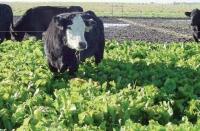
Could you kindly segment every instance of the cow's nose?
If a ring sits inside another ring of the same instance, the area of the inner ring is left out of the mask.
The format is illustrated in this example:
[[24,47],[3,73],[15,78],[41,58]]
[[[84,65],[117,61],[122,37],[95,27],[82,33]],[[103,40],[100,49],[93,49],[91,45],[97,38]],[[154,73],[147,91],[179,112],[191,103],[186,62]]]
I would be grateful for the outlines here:
[[79,45],[81,49],[86,49],[87,48],[87,44],[84,42],[79,42]]

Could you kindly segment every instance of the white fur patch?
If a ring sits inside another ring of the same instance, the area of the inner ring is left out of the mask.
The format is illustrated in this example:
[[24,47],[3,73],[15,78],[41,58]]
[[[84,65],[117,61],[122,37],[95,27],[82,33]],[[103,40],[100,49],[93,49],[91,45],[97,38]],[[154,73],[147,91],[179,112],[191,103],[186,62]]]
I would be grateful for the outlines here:
[[77,50],[84,50],[84,49],[80,47],[79,43],[82,42],[84,42],[86,44],[86,48],[85,49],[87,48],[87,40],[86,42],[84,34],[86,30],[86,26],[81,16],[79,15],[81,14],[76,14],[76,15],[72,20],[72,25],[68,26],[72,29],[67,29],[66,34],[67,39],[67,43],[66,44],[71,48]]

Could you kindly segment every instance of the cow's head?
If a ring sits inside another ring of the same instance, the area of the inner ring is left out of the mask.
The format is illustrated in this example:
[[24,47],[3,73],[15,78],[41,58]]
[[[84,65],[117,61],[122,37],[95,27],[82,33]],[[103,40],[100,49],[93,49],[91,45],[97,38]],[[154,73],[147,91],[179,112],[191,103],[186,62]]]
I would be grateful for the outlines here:
[[16,41],[22,41],[24,37],[25,33],[26,32],[21,31],[19,31],[21,30],[16,27],[14,27],[10,26],[10,28],[11,34]]
[[64,44],[68,46],[69,48],[74,49],[80,51],[86,49],[87,49],[87,42],[85,38],[85,32],[89,32],[92,29],[93,23],[91,18],[90,22],[84,20],[82,16],[82,13],[74,13],[68,14],[70,13],[66,13],[58,15],[53,18],[56,25],[59,30],[63,31],[64,35]]
[[189,17],[190,17],[191,21],[190,25],[191,25],[193,32],[194,35],[198,38],[200,38],[200,10],[198,9],[193,9],[192,12],[185,12],[185,15]]

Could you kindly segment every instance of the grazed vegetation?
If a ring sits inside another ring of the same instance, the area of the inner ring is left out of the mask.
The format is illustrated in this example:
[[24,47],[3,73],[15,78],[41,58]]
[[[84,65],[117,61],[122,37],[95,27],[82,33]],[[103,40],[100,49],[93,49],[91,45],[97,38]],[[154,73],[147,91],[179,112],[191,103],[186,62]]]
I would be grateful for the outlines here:
[[189,11],[195,8],[200,8],[200,4],[194,3],[188,3],[164,4],[133,4],[127,3],[129,4],[111,3],[73,3],[51,2],[32,3],[18,2],[11,2],[13,3],[8,3],[13,9],[15,15],[21,15],[28,9],[32,7],[44,5],[59,6],[63,6],[78,5],[82,7],[86,10],[93,10],[99,16],[128,16],[147,17],[175,17],[173,18],[181,17],[185,17],[184,14],[185,11]]
[[199,83],[200,75],[200,45],[193,43],[174,43],[165,45],[148,43],[139,41],[127,41],[120,43],[113,41],[107,41],[105,53],[105,57],[102,63],[97,66],[94,65],[93,59],[89,59],[81,65],[76,78],[70,78],[67,73],[63,74],[59,78],[54,78],[48,69],[41,42],[32,40],[27,40],[20,43],[9,41],[4,42],[0,47],[0,128],[23,130],[44,130],[49,129],[53,130],[57,129],[94,130],[109,130],[113,129],[138,130],[200,130],[200,81]]

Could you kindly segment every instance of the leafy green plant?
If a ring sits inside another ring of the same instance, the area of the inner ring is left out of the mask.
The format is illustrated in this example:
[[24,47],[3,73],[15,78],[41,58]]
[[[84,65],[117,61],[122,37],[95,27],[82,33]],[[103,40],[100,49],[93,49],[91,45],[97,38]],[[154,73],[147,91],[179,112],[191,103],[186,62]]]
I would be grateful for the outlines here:
[[56,79],[48,68],[41,41],[27,40],[20,43],[18,42],[7,41],[1,44],[0,51],[0,129],[33,130],[115,130],[200,130],[200,104],[199,100],[200,94],[200,86],[199,82],[200,78],[200,54],[200,46],[195,43],[173,43],[165,46],[157,43],[148,43],[140,41],[125,41],[121,44],[116,41],[106,41],[105,56],[102,62],[97,67],[94,63],[94,58],[88,59],[80,65],[76,78],[70,78],[67,72]]

